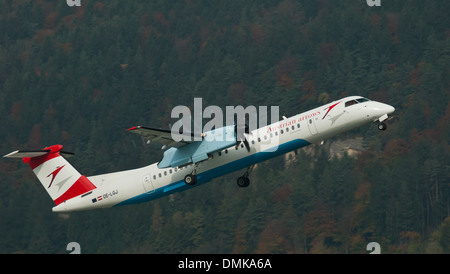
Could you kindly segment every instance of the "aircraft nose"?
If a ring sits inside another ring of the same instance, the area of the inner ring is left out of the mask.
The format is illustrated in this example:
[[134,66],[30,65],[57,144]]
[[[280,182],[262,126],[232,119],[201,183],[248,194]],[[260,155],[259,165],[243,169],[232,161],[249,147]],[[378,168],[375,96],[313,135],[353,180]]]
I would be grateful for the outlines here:
[[386,105],[386,113],[388,114],[392,114],[395,110],[396,109],[392,106],[388,105]]
[[388,115],[392,114],[395,110],[396,109],[392,106],[384,103],[372,101],[373,102],[368,102],[371,104],[368,104],[368,109],[370,114],[367,116],[369,117],[378,119],[380,117],[384,115]]

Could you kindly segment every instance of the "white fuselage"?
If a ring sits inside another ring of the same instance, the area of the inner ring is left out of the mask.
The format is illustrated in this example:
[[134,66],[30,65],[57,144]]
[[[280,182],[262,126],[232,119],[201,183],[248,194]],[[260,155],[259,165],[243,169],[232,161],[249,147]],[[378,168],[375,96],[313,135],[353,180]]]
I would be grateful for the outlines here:
[[[217,177],[249,166],[310,144],[319,142],[341,133],[378,120],[390,114],[395,110],[392,106],[363,98],[359,96],[351,96],[319,107],[252,131],[247,138],[250,145],[250,153],[242,144],[236,149],[234,145],[221,151],[212,153],[209,159],[200,163],[197,167],[197,186],[207,182]],[[156,199],[172,193],[189,189],[193,187],[184,183],[184,177],[195,169],[193,164],[180,168],[169,168],[159,169],[156,162],[148,166],[136,169],[87,177],[96,186],[94,190],[66,201],[53,208],[55,212],[93,209],[138,203]]]

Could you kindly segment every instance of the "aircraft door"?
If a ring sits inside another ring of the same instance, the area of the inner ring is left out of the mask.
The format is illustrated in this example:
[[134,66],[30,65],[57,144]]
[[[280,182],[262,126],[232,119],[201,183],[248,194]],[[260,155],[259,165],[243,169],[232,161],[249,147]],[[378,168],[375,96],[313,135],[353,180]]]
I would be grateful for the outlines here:
[[155,190],[153,184],[151,180],[150,174],[147,174],[143,176],[143,183],[145,190],[146,193],[149,194],[154,192]]
[[310,132],[312,135],[316,135],[318,133],[315,123],[315,117],[311,117],[313,118],[309,118],[307,121],[308,128]]

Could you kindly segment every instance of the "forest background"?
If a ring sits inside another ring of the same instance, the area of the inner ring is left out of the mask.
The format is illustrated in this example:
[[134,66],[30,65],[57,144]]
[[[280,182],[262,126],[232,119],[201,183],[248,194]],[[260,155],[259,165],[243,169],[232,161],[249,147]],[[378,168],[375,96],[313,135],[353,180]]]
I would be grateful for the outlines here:
[[[364,0],[317,1],[233,0],[220,1],[176,0],[129,1],[117,0],[100,1],[82,0],[80,7],[69,7],[64,0],[0,0],[0,154],[4,155],[16,149],[40,149],[49,145],[60,144],[77,154],[68,160],[86,176],[144,166],[160,160],[162,152],[158,147],[144,146],[138,137],[124,130],[136,125],[168,128],[172,108],[177,105],[192,106],[194,97],[202,97],[204,105],[274,105],[280,107],[280,115],[293,115],[348,95],[360,95],[392,105],[397,109],[385,132],[379,132],[375,125],[366,126],[330,140],[323,146],[314,145],[260,164],[251,175],[252,185],[241,190],[234,184],[241,171],[217,179],[201,187],[143,204],[85,212],[58,214],[52,212],[53,203],[28,167],[20,161],[0,159],[0,253],[65,253],[68,242],[79,242],[83,253],[365,253],[368,242],[379,242],[382,253],[450,253],[450,102],[450,1],[382,0],[380,7],[369,7]],[[350,141],[362,136],[361,149],[355,154],[343,153],[338,157],[331,155],[330,144],[336,141]]]

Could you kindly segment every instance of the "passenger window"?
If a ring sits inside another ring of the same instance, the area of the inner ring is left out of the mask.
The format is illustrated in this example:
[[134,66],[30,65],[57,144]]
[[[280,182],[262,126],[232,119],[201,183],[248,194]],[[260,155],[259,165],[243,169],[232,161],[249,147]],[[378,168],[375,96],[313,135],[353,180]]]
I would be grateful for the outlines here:
[[285,132],[281,129],[280,131],[282,135],[284,133]]
[[300,128],[300,123],[298,123],[297,126],[297,128]]
[[278,131],[277,132],[276,130],[275,135],[278,136]]
[[164,176],[168,175],[167,174],[167,171],[164,171]]
[[172,174],[172,169],[171,170],[170,168],[169,173]]
[[159,174],[159,178],[163,177],[162,176],[160,172]]
[[294,125],[291,126],[292,130],[296,129],[295,128]]
[[286,132],[289,132],[289,127],[287,127],[286,130]]
[[153,175],[153,179],[156,180],[156,175]]

